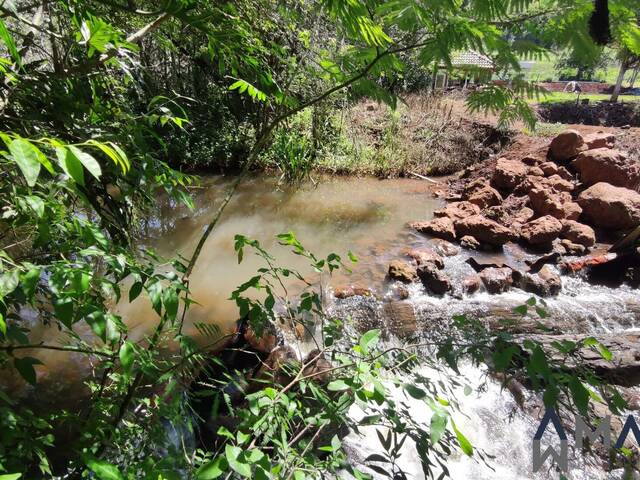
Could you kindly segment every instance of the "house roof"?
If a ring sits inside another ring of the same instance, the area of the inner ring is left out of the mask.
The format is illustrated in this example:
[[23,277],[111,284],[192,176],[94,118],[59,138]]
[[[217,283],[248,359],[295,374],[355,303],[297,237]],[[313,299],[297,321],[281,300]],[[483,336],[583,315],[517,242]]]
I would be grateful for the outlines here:
[[463,68],[468,67],[486,69],[494,69],[494,62],[487,56],[477,52],[469,50],[470,51],[459,52],[453,56],[451,63],[454,68]]

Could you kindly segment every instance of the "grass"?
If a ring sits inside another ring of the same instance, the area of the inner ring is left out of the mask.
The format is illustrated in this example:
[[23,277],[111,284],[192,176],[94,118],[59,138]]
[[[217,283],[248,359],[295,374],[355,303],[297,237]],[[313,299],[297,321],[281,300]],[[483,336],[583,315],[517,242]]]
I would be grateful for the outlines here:
[[[527,72],[526,76],[528,80],[537,81],[558,81],[559,74],[554,67],[557,60],[557,54],[550,53],[548,57],[548,58],[535,62],[532,68]],[[619,64],[615,63],[610,63],[606,69],[602,69],[596,70],[594,79],[597,81],[601,81],[612,84],[616,81],[619,70]],[[628,71],[626,75],[625,82],[627,81],[631,75],[631,71]]]
[[[528,103],[532,104],[551,103],[569,101],[575,101],[577,97],[576,94],[568,92],[549,92],[549,94],[540,97],[539,99],[535,98],[528,99]],[[584,93],[580,95],[580,99],[588,99],[592,102],[609,100],[611,95],[607,94],[600,94]],[[640,102],[640,96],[626,95],[619,95],[619,101],[624,102]]]

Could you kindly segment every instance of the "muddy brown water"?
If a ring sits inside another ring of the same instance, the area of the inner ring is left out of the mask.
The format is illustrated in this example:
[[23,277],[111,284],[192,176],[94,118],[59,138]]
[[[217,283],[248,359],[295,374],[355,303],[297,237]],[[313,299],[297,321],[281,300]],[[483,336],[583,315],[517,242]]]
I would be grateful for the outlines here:
[[[349,263],[346,252],[351,251],[358,257],[358,263],[351,266],[352,274],[338,273],[325,281],[335,285],[356,283],[379,289],[383,288],[387,260],[396,256],[409,244],[420,238],[406,227],[407,222],[429,218],[443,203],[432,196],[432,185],[424,180],[333,177],[320,177],[295,188],[279,185],[275,177],[256,176],[243,182],[227,207],[218,225],[206,243],[190,280],[192,296],[198,303],[189,310],[184,332],[198,338],[197,322],[218,325],[221,335],[232,330],[238,317],[236,305],[228,298],[235,288],[253,276],[263,263],[247,249],[243,262],[239,265],[234,249],[234,235],[241,234],[259,240],[262,246],[275,256],[277,264],[298,270],[311,281],[319,281],[305,258],[290,253],[290,248],[280,246],[275,238],[277,234],[292,231],[306,248],[319,257],[335,252]],[[195,209],[191,210],[165,198],[158,199],[157,212],[145,223],[142,242],[166,257],[191,255],[206,225],[216,210],[234,178],[226,176],[210,176],[202,179],[202,183],[194,192]],[[24,352],[29,355],[36,355],[45,365],[36,367],[40,388],[62,393],[66,386],[81,381],[92,373],[92,366],[83,355],[56,351]],[[143,295],[131,303],[124,300],[114,308],[129,327],[131,340],[140,340],[156,326],[158,318]],[[32,313],[32,342],[67,344],[68,338],[53,327],[42,327]],[[78,333],[87,338],[94,338],[89,330],[79,323]],[[5,377],[5,382],[16,380]]]

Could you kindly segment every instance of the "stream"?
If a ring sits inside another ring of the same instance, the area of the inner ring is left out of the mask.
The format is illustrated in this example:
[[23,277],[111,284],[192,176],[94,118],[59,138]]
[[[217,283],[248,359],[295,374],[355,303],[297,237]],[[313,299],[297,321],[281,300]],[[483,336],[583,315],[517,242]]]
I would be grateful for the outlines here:
[[[342,285],[360,285],[372,290],[377,295],[330,301],[329,307],[335,312],[387,330],[389,343],[408,335],[424,336],[434,325],[449,321],[453,315],[467,313],[473,316],[491,315],[495,312],[508,312],[532,296],[518,289],[494,296],[484,292],[464,296],[459,289],[463,279],[474,270],[465,262],[471,253],[479,260],[508,262],[517,266],[529,258],[526,253],[508,249],[501,255],[466,251],[445,258],[446,269],[456,289],[452,295],[438,297],[427,294],[418,282],[409,286],[408,300],[398,300],[385,278],[388,262],[395,258],[402,258],[407,249],[430,245],[436,242],[406,228],[406,222],[429,219],[442,202],[432,197],[433,186],[425,180],[322,177],[296,188],[277,187],[276,178],[254,177],[243,182],[207,243],[190,279],[193,298],[199,303],[190,309],[184,332],[197,337],[196,323],[216,324],[222,334],[233,331],[238,311],[229,297],[234,288],[250,278],[261,265],[259,259],[250,255],[239,265],[233,247],[234,235],[239,233],[255,239],[282,264],[310,276],[314,274],[304,258],[286,253],[290,249],[278,245],[274,237],[278,233],[293,231],[304,246],[319,257],[334,252],[346,257],[347,251],[352,251],[359,259],[351,274],[339,272],[324,289]],[[457,452],[450,460],[451,475],[457,479],[493,479],[558,478],[555,472],[542,472],[533,476],[531,469],[531,442],[539,420],[519,409],[513,397],[481,369],[467,365],[462,370],[465,384],[473,387],[472,395],[460,393],[461,413],[455,420],[474,445],[484,445],[488,460],[484,464]],[[563,290],[558,296],[547,300],[547,309],[555,326],[563,331],[575,333],[616,332],[640,327],[640,313],[637,290],[622,287],[614,290],[590,285],[578,277],[563,277]],[[165,256],[190,256],[202,232],[232,181],[233,177],[214,176],[205,178],[195,194],[195,209],[191,211],[165,198],[158,202],[157,215],[144,226],[144,243]],[[82,356],[49,352],[38,372],[40,382],[58,385],[78,381],[90,371],[91,366],[80,363]],[[123,302],[115,307],[129,326],[131,339],[142,339],[158,321],[147,300],[141,297],[131,304]],[[344,440],[347,450],[355,463],[380,448],[375,431],[364,429],[361,436],[351,434]],[[415,479],[423,478],[415,448],[407,442],[402,459],[404,469]],[[576,460],[571,463],[571,479],[613,478]],[[397,391],[393,393],[428,423],[428,412],[414,400]],[[43,327],[36,334],[43,338],[57,338],[57,333]]]

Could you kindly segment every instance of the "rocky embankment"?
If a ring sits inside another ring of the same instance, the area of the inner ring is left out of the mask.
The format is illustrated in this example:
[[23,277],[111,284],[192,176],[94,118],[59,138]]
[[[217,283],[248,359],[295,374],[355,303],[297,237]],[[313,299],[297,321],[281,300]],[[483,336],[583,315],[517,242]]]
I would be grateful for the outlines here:
[[[548,264],[556,264],[561,272],[573,273],[586,268],[595,280],[600,273],[615,283],[629,282],[637,286],[639,265],[638,254],[631,242],[625,252],[607,253],[614,243],[640,224],[640,166],[624,152],[615,148],[615,135],[597,132],[584,137],[575,130],[567,130],[553,139],[546,150],[539,150],[521,158],[502,158],[466,170],[450,184],[445,194],[449,203],[443,209],[436,211],[434,220],[412,222],[411,227],[424,234],[460,244],[461,248],[476,250],[499,250],[509,243],[517,243],[526,253],[539,255],[535,261],[528,260],[529,268],[524,271],[505,265],[471,262],[477,274],[464,280],[463,287],[468,293],[482,288],[491,293],[499,293],[514,287],[542,296],[555,295],[561,291],[562,278]],[[389,267],[389,277],[406,282],[420,280],[429,292],[440,295],[453,289],[437,252],[424,249],[408,252],[412,260],[394,260]]]

